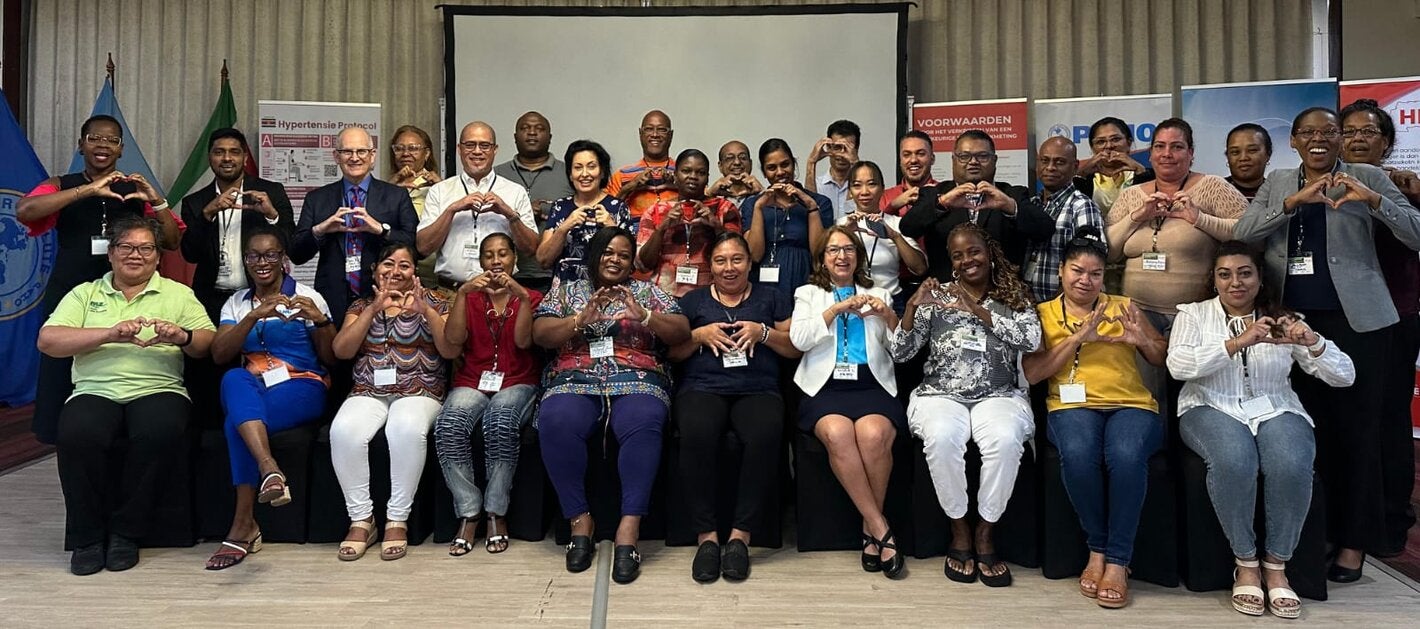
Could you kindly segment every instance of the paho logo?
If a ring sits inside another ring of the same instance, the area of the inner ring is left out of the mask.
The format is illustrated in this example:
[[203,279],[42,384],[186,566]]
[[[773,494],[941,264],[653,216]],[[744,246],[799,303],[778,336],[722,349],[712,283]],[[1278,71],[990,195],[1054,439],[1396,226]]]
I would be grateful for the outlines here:
[[0,189],[0,320],[7,320],[25,314],[39,302],[52,269],[57,245],[53,232],[38,238],[29,237],[26,227],[18,220],[16,213],[18,202],[24,193],[8,189]]

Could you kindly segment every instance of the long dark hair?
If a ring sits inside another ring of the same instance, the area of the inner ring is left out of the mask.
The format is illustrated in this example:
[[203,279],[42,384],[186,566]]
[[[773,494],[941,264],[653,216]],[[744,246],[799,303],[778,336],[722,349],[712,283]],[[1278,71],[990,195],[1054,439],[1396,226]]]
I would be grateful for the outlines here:
[[622,237],[626,238],[633,248],[633,259],[636,239],[630,232],[620,227],[614,226],[600,228],[592,237],[587,244],[584,262],[587,266],[588,278],[594,288],[601,288],[601,280],[599,271],[600,261],[615,238]]
[[1028,293],[1027,287],[1020,278],[1018,269],[1006,256],[1000,244],[978,225],[972,222],[964,222],[959,224],[948,233],[948,251],[952,239],[960,235],[974,236],[982,241],[988,249],[991,265],[991,271],[987,296],[1015,311],[1022,311],[1032,307],[1033,303]]
[[[1214,255],[1206,277],[1207,292],[1212,295],[1217,293],[1214,275],[1218,261],[1225,256],[1247,256],[1261,279],[1265,266],[1265,258],[1259,249],[1240,241],[1230,240],[1220,244]],[[1266,281],[1261,281],[1258,293],[1254,301],[1254,308],[1260,315],[1274,318],[1294,314],[1280,303],[1275,290]]]
[[867,269],[867,251],[860,237],[853,231],[842,225],[835,224],[823,231],[820,238],[812,246],[813,267],[808,282],[827,291],[832,291],[834,287],[828,271],[824,261],[824,255],[828,242],[833,234],[838,233],[847,236],[851,241],[855,249],[855,267],[853,278],[856,285],[868,288],[872,287],[874,283]]

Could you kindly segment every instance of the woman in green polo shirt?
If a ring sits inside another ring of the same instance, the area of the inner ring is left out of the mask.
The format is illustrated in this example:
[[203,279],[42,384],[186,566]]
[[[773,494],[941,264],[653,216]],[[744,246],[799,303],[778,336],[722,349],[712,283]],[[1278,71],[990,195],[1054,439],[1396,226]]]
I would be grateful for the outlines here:
[[[59,473],[66,506],[66,537],[73,550],[70,569],[76,575],[92,574],[105,567],[115,571],[129,569],[138,562],[137,541],[144,536],[161,482],[169,475],[170,454],[184,435],[191,407],[183,381],[183,356],[206,358],[213,335],[213,325],[190,288],[155,274],[161,225],[151,218],[126,217],[109,224],[107,256],[112,270],[99,280],[78,285],[63,298],[39,333],[37,347],[48,356],[74,359],[72,374],[75,391],[62,408],[58,423],[57,449]],[[113,445],[121,438],[127,441],[120,496],[110,496]]]

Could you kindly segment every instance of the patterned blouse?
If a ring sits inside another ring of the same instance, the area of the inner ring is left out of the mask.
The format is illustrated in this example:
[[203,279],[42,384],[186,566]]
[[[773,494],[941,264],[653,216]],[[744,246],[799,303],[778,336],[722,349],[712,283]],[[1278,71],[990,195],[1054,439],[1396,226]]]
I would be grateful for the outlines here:
[[[550,269],[555,279],[559,283],[587,279],[587,268],[584,260],[586,248],[594,234],[602,228],[598,225],[584,222],[566,234],[563,250],[557,261]],[[554,202],[551,212],[546,222],[545,231],[555,230],[566,220],[585,221],[580,217],[574,219],[571,215],[578,208],[573,197],[565,197]],[[620,199],[607,195],[599,203],[615,219],[618,226],[635,234],[638,223],[631,218],[630,211]]]
[[933,304],[918,306],[911,331],[904,331],[900,325],[891,339],[890,351],[895,361],[902,362],[912,358],[930,340],[930,352],[924,367],[924,379],[912,395],[942,395],[965,403],[992,397],[1025,396],[1025,388],[1021,385],[1017,367],[1019,355],[1037,350],[1041,341],[1041,326],[1035,308],[1012,312],[1006,305],[987,297],[981,305],[992,313],[992,325],[990,329],[974,314]]
[[[576,334],[563,345],[548,366],[544,376],[544,397],[562,393],[602,396],[637,394],[651,394],[669,405],[670,374],[664,359],[666,348],[648,327],[630,319],[601,320],[591,325],[585,334]],[[570,317],[587,308],[594,290],[589,280],[577,280],[554,287],[534,312],[534,317]],[[675,299],[653,284],[631,279],[627,284],[637,302],[644,308],[661,314],[682,314],[681,308]],[[611,356],[595,358],[591,356],[593,343],[603,343],[603,339],[611,339]],[[623,304],[615,303],[602,312],[610,318],[627,309]]]
[[[393,316],[382,313],[376,314],[358,353],[353,370],[353,387],[351,395],[372,397],[390,395],[405,396],[418,395],[442,400],[447,389],[446,363],[437,350],[429,324],[422,314],[402,312]],[[375,370],[396,368],[396,379],[393,385],[375,385]],[[434,292],[425,292],[425,297],[443,316],[449,313],[449,302]],[[374,300],[368,297],[356,300],[348,309],[347,315],[360,315]]]

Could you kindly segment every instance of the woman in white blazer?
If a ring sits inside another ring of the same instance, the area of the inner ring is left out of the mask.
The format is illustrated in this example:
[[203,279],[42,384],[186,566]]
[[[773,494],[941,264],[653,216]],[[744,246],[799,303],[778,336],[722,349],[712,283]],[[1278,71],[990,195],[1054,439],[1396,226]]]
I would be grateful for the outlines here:
[[891,306],[891,295],[883,288],[875,288],[866,268],[866,251],[860,238],[846,227],[836,225],[826,230],[812,250],[814,268],[806,285],[797,288],[790,336],[795,347],[805,352],[793,379],[808,397],[799,406],[799,429],[811,432],[827,446],[833,471],[863,517],[864,537],[863,566],[866,571],[881,571],[890,578],[902,576],[904,561],[882,510],[892,465],[892,445],[898,431],[906,428],[906,414],[896,398],[895,372],[887,346],[899,320]]

